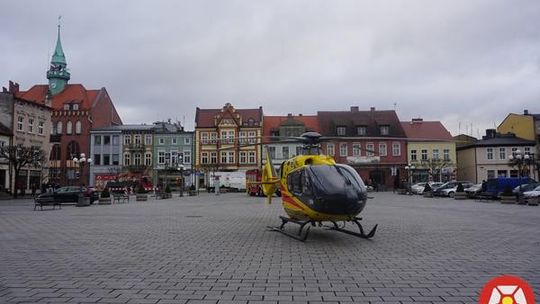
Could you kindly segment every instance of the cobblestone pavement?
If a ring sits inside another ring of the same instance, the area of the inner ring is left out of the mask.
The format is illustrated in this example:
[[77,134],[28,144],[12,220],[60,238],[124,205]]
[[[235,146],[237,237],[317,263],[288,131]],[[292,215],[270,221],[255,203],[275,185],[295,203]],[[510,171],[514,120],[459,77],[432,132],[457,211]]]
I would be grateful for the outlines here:
[[517,275],[529,281],[537,295],[540,288],[540,207],[509,205],[406,196],[389,193],[374,193],[363,215],[368,229],[378,222],[379,228],[373,240],[363,240],[338,232],[313,228],[307,242],[302,243],[275,232],[267,231],[266,226],[280,224],[277,216],[283,213],[280,203],[267,205],[264,198],[253,198],[242,194],[204,195],[164,200],[82,208],[67,205],[60,210],[32,211],[31,201],[0,202],[0,303],[254,303],[475,303],[481,286],[492,277],[503,273]]

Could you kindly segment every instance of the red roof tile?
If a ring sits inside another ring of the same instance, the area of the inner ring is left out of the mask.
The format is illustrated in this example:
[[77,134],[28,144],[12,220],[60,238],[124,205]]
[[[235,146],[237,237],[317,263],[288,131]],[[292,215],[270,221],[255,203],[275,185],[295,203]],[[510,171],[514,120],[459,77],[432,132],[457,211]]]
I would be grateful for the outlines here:
[[[263,136],[271,136],[271,131],[274,130],[279,129],[280,124],[285,121],[286,121],[291,117],[287,116],[264,116]],[[319,123],[317,115],[303,115],[301,116],[290,116],[295,120],[304,123],[306,130],[319,132]]]
[[429,140],[437,140],[452,141],[453,139],[449,131],[444,127],[440,121],[420,121],[414,120],[412,121],[400,122],[408,138],[414,139]]
[[[52,107],[56,110],[61,110],[65,102],[79,102],[81,110],[89,110],[92,106],[92,104],[100,90],[88,90],[81,84],[67,84],[63,91],[52,98]],[[43,104],[48,91],[48,85],[35,85],[27,91],[21,91],[16,94],[17,97]]]

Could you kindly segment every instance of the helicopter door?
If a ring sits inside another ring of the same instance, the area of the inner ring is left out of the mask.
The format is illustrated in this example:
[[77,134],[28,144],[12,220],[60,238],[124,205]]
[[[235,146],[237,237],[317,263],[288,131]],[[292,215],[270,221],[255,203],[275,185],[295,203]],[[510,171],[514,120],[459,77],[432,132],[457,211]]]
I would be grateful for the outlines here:
[[309,174],[308,175],[304,168],[290,173],[287,179],[288,187],[290,192],[297,196],[301,196],[305,195],[310,196],[312,195],[312,191],[311,180]]

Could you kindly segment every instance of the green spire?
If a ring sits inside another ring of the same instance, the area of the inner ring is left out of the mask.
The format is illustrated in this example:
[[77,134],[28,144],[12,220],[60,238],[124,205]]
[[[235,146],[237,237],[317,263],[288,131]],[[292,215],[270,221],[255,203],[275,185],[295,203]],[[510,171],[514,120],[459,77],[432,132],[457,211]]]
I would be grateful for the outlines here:
[[[67,65],[64,53],[62,48],[60,36],[60,24],[58,24],[58,32],[57,41],[54,53],[52,57],[51,62],[50,68],[47,72],[47,77],[49,81],[49,91],[53,96],[58,94],[62,92],[67,84],[70,78],[70,74],[66,67]],[[60,22],[60,16],[59,19]]]
[[56,46],[51,62],[53,64],[63,65],[67,65],[64,53],[62,47],[60,36],[60,24],[58,24],[58,33]]

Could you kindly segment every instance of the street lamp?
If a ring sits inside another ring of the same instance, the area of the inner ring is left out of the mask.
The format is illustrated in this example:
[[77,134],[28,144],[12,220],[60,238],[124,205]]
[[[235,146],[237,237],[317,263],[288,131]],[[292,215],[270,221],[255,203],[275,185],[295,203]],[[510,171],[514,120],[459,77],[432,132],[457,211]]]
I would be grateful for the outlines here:
[[85,164],[91,165],[90,164],[92,163],[92,159],[90,158],[86,158],[86,157],[85,153],[81,153],[79,158],[75,157],[74,156],[72,160],[75,164],[77,169],[77,171],[79,174],[79,178],[80,180],[80,176],[83,172],[83,171]]
[[184,183],[184,166],[183,164],[179,164],[177,168],[180,172],[181,178],[180,193],[180,197],[183,197]]
[[527,152],[523,152],[518,149],[512,153],[509,157],[510,165],[513,167],[517,167],[518,171],[518,176],[520,179],[519,184],[518,200],[520,196],[522,188],[523,181],[521,179],[526,176],[529,177],[529,173],[531,164],[534,164],[534,155]]
[[407,181],[408,185],[407,187],[409,194],[412,194],[411,188],[412,184],[412,178],[413,180],[412,172],[414,171],[415,167],[414,165],[408,164],[409,165],[405,166],[405,169],[407,173]]

